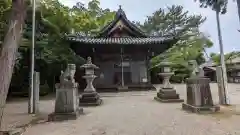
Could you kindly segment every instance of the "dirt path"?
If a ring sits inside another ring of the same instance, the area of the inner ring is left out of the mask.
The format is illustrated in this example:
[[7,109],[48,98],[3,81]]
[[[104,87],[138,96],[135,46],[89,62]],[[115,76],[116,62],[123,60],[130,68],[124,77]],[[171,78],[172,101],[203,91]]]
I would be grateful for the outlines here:
[[[77,120],[54,123],[54,122],[37,125],[28,129],[24,135],[95,135],[235,135],[240,134],[240,126],[239,128],[240,115],[235,113],[236,107],[230,112],[228,108],[222,113],[211,115],[200,115],[188,113],[181,110],[181,104],[177,103],[165,104],[154,101],[153,98],[156,92],[147,92],[136,95],[135,91],[127,93],[120,93],[113,96],[103,97],[104,103],[102,106],[97,107],[85,108],[86,114],[82,116]],[[183,88],[184,86],[178,86],[178,91],[183,98],[185,92]],[[232,99],[236,98],[237,92],[232,92],[231,96]],[[216,101],[216,92],[214,91],[214,96]]]
[[[229,135],[240,134],[240,129],[239,125],[240,117],[240,110],[238,105],[233,107],[230,109],[223,109],[223,112],[215,115],[198,115],[185,112],[181,110],[181,104],[179,103],[165,104],[154,101],[153,98],[156,94],[155,90],[150,92],[136,92],[112,93],[108,93],[100,94],[103,96],[104,104],[98,107],[83,108],[86,114],[81,116],[76,121],[67,121],[54,123],[54,122],[39,124],[28,128],[24,135],[194,135]],[[22,125],[31,121],[33,117],[28,115],[27,114],[27,102],[15,102],[7,105],[4,118],[4,128],[9,128]],[[240,104],[240,85],[231,84],[229,92],[232,104]],[[53,111],[54,107],[54,100],[45,100],[40,102],[40,109],[41,113],[46,115]],[[176,85],[177,92],[180,94],[181,98],[185,99],[186,94],[185,85]],[[218,102],[217,89],[216,85],[214,84],[210,87],[212,87],[214,102]]]

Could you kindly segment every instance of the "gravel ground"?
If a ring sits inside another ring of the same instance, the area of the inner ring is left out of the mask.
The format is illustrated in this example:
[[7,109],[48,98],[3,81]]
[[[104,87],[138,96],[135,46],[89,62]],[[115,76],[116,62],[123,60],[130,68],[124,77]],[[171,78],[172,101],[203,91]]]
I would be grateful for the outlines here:
[[[182,111],[180,103],[160,103],[152,99],[157,93],[153,91],[149,92],[139,92],[109,93],[101,94],[105,103],[101,106],[84,108],[85,114],[80,116],[77,120],[61,122],[52,122],[40,124],[28,128],[24,135],[240,135],[240,127],[238,124],[240,120],[240,113],[238,113],[240,101],[240,85],[230,84],[229,90],[230,100],[235,106],[228,108],[225,107],[220,113],[213,115],[199,115]],[[53,111],[53,100],[41,101],[41,111],[49,112]],[[185,98],[186,89],[184,85],[176,85],[177,92],[180,93],[181,98]],[[216,84],[211,84],[214,102],[218,102]]]

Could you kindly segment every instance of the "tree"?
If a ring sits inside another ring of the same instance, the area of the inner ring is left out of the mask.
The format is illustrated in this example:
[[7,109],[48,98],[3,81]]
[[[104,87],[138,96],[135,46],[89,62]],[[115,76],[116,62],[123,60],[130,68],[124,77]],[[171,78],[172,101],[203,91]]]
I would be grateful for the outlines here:
[[[71,8],[63,5],[57,0],[42,0],[39,5],[36,11],[36,43],[35,52],[36,64],[35,62],[36,71],[40,72],[41,83],[40,88],[43,84],[44,88],[40,90],[40,94],[44,93],[49,92],[55,89],[54,85],[56,79],[60,73],[62,69],[63,71],[68,63],[74,63],[78,66],[84,62],[84,59],[77,55],[71,50],[69,45],[64,39],[65,34],[71,32],[74,27],[75,31],[93,35],[95,31],[104,26],[110,19],[111,21],[114,15],[115,14],[108,9],[103,9],[99,7],[99,2],[95,0],[89,2],[88,6],[86,8],[82,3],[78,3]],[[28,9],[27,14],[26,24],[24,28],[23,37],[23,41],[19,50],[20,56],[18,60],[19,63],[15,69],[14,77],[12,82],[10,91],[15,94],[21,93],[22,96],[28,95],[28,74],[27,72],[30,64],[29,59],[30,54],[29,50],[31,45],[32,19],[32,9]],[[49,88],[46,87],[45,82]],[[17,83],[22,82],[24,83]],[[20,85],[25,84],[27,85]]]
[[[7,96],[12,76],[14,66],[17,52],[18,46],[20,42],[22,33],[22,29],[24,24],[25,13],[26,9],[25,2],[24,0],[13,0],[12,3],[11,15],[10,16],[8,25],[8,29],[4,38],[3,43],[1,47],[0,58],[0,63],[1,67],[0,72],[0,107],[1,105],[0,112],[0,122],[2,121],[3,111],[2,105],[3,106],[5,106]],[[1,128],[1,123],[0,126]]]
[[113,12],[108,9],[104,9],[100,8],[100,2],[97,0],[93,0],[88,3],[87,7],[83,6],[85,5],[81,3],[77,3],[71,10],[71,15],[73,19],[74,24],[73,22],[74,27],[73,27],[76,31],[84,33],[86,35],[93,35],[97,33],[100,29],[101,28],[109,22],[113,20],[115,13],[116,12]]
[[200,15],[189,15],[187,10],[185,12],[182,6],[177,6],[173,5],[173,6],[167,8],[167,10],[160,9],[154,12],[152,16],[148,16],[146,20],[142,26],[139,22],[133,22],[138,26],[149,34],[155,36],[166,36],[171,35],[179,38],[176,44],[171,48],[165,52],[156,57],[151,60],[151,67],[156,68],[161,61],[166,59],[171,62],[172,62],[176,65],[172,67],[176,74],[178,76],[182,79],[188,76],[189,74],[187,63],[190,60],[196,59],[200,65],[202,63],[205,61],[204,54],[204,49],[212,46],[212,42],[208,39],[203,42],[203,41],[200,37],[201,32],[199,32],[198,28],[206,19]]
[[[78,3],[71,8],[67,7],[62,4],[57,0],[45,0],[40,7],[41,12],[42,16],[41,19],[45,28],[45,30],[37,33],[47,33],[48,36],[39,40],[37,45],[41,53],[41,58],[48,66],[48,72],[51,73],[47,78],[52,78],[53,82],[48,79],[48,85],[54,88],[55,81],[55,76],[60,74],[60,71],[63,70],[67,63],[73,63],[77,64],[77,67],[85,61],[82,58],[74,53],[70,48],[69,44],[63,40],[65,33],[70,33],[73,27],[77,32],[82,32],[88,35],[93,35],[96,30],[103,26],[107,22],[113,18],[114,14],[109,10],[100,8],[100,4],[98,0],[93,0],[89,2],[86,8],[82,3]],[[63,22],[60,25],[59,22]]]
[[143,25],[139,24],[140,28],[146,32],[151,35],[157,36],[174,35],[172,36],[184,37],[184,35],[191,35],[192,31],[199,27],[199,25],[203,23],[205,20],[205,18],[200,15],[190,15],[189,16],[188,11],[184,11],[184,9],[182,6],[178,6],[174,5],[170,7],[167,7],[167,11],[162,9],[161,8],[153,13],[152,16],[147,16],[147,18]]
[[[83,64],[83,59],[72,51],[69,46],[64,40],[65,33],[69,33],[73,24],[69,13],[71,9],[63,5],[56,0],[46,0],[41,2],[36,12],[36,45],[35,49],[36,55],[35,54],[36,63],[35,70],[41,73],[40,74],[41,83],[43,86],[46,82],[52,91],[56,88],[54,87],[55,81],[55,76],[59,75],[61,70],[65,70],[64,69],[68,63]],[[24,36],[25,42],[21,45],[28,50],[30,50],[32,36],[31,31],[32,33],[32,11],[31,9],[27,12],[28,17],[25,22],[26,22],[26,26],[24,30]],[[28,55],[25,55],[25,53],[29,53],[29,51],[21,51],[22,55],[28,58],[21,57],[24,59],[29,59]],[[28,64],[24,67],[29,67],[29,63],[22,61],[22,64]],[[24,79],[27,74],[23,75],[24,74],[18,74]],[[24,95],[25,95],[27,88],[23,86]],[[23,67],[19,70],[25,70]]]
[[154,58],[151,60],[153,67],[157,67],[160,62],[164,60],[165,60],[169,61],[173,63],[172,68],[175,73],[175,74],[172,78],[174,81],[179,80],[181,83],[181,79],[182,81],[187,77],[189,77],[191,71],[190,70],[188,67],[188,61],[191,60],[195,60],[200,64],[204,63],[205,61],[204,53],[205,49],[211,47],[213,44],[210,40],[204,41],[200,38],[198,37],[194,37],[192,38],[184,41],[180,41],[176,43],[174,47],[171,48],[165,52]]
[[[235,58],[240,56],[240,52],[238,51],[234,51],[229,53],[228,53],[224,55],[226,63],[228,61],[230,61]],[[216,65],[220,65],[220,54],[215,53],[211,53],[210,56],[212,60],[213,60]]]
[[238,12],[239,20],[240,22],[240,0],[236,0],[237,2]]
[[228,1],[226,0],[199,0],[200,3],[200,7],[211,7],[216,13],[216,17],[217,25],[218,35],[219,43],[221,63],[222,77],[222,83],[223,89],[220,90],[223,91],[218,93],[222,93],[224,94],[220,95],[220,104],[229,104],[228,101],[226,94],[227,81],[227,77],[225,61],[223,47],[221,31],[220,21],[219,14],[225,14],[227,10],[227,5]]
[[224,14],[227,12],[227,8],[228,0],[195,0],[193,1],[199,2],[201,8],[207,8],[209,7],[213,9],[213,10],[218,12]]
[[11,1],[9,0],[4,0],[0,2],[0,10],[1,8],[0,17],[0,48],[3,41],[4,37],[4,36],[7,30],[8,24],[8,22],[9,18],[8,18],[11,8]]

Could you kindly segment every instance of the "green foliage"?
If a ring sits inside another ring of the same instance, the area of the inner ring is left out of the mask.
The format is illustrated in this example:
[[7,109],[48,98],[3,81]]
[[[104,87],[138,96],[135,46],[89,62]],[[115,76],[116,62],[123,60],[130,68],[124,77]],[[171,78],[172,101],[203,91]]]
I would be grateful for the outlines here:
[[225,14],[227,12],[227,8],[228,0],[193,0],[196,1],[200,3],[200,7],[205,8],[209,7],[216,11],[220,12],[221,14]]
[[153,13],[152,16],[148,16],[146,21],[145,21],[143,25],[140,25],[140,27],[148,33],[148,34],[158,36],[167,35],[180,36],[189,35],[193,28],[194,29],[195,29],[201,24],[205,21],[205,18],[200,15],[189,15],[187,10],[185,12],[182,6],[176,6],[174,5],[170,7],[167,7],[167,10],[161,9],[161,8]]
[[[228,53],[224,55],[225,61],[230,61],[235,58],[238,57],[240,57],[240,52],[238,51],[235,51]],[[220,54],[215,53],[211,53],[210,56],[212,60],[213,60],[216,65],[220,65]]]
[[[51,90],[54,90],[55,79],[60,75],[60,71],[65,69],[67,63],[73,63],[78,66],[84,63],[84,59],[74,53],[70,48],[68,43],[63,40],[65,33],[70,33],[73,27],[77,31],[83,32],[87,34],[94,34],[94,32],[104,25],[110,20],[112,20],[114,13],[107,9],[103,9],[99,7],[99,1],[93,0],[89,2],[87,8],[83,5],[81,3],[77,3],[75,7],[70,8],[63,5],[57,0],[41,0],[37,7],[36,14],[36,28],[35,57],[36,61],[35,64],[36,70],[40,72],[41,84],[44,85],[47,83]],[[13,79],[11,86],[12,87],[12,91],[16,91],[13,88],[22,88],[16,90],[27,89],[29,81],[28,81],[30,62],[30,52],[32,40],[32,11],[31,6],[27,12],[27,17],[23,35],[24,38],[21,44],[21,49],[19,49],[19,55]],[[21,84],[25,84],[20,87]]]
[[173,64],[172,68],[175,73],[175,76],[172,78],[181,78],[183,79],[189,76],[190,72],[190,69],[188,69],[188,61],[191,60],[195,60],[199,63],[197,64],[201,64],[205,62],[204,54],[205,48],[211,47],[212,46],[212,42],[208,40],[208,42],[203,43],[203,40],[196,37],[194,38],[183,41],[180,41],[173,47],[167,51],[152,59],[151,63],[152,63],[153,68],[158,66],[159,63],[164,60],[167,60],[173,63]]
[[155,36],[160,36],[171,35],[179,38],[176,44],[171,48],[165,52],[156,57],[151,60],[151,69],[157,72],[158,70],[152,68],[158,68],[158,64],[163,60],[167,60],[173,63],[172,69],[175,73],[175,75],[172,79],[176,81],[180,79],[180,81],[189,76],[190,71],[189,71],[187,62],[190,60],[196,60],[200,64],[205,62],[204,53],[205,49],[213,46],[212,42],[206,37],[203,33],[199,32],[198,28],[206,19],[200,15],[189,15],[187,10],[185,12],[182,6],[172,6],[167,8],[167,10],[160,9],[154,12],[152,16],[148,16],[146,20],[142,26],[139,22],[133,22],[138,26],[149,34]]
[[95,33],[101,29],[99,28],[101,28],[109,22],[113,20],[115,14],[114,13],[116,12],[112,12],[108,9],[103,9],[99,7],[100,3],[98,0],[93,0],[89,2],[87,7],[85,8],[84,4],[80,3],[77,3],[71,10],[71,16],[73,20],[74,24],[73,28],[77,31],[81,31],[82,32],[86,34],[84,35],[92,35],[97,34]]
[[11,8],[11,0],[2,0],[0,3],[0,48],[1,46],[1,42],[3,41],[4,37],[5,34],[7,29],[9,16]]

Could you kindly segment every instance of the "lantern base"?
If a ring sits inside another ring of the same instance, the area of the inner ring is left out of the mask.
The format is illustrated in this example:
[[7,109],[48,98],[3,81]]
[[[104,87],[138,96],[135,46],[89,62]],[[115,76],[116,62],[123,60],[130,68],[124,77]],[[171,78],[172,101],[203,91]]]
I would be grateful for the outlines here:
[[100,97],[98,93],[94,91],[95,92],[83,92],[80,98],[79,99],[79,106],[97,106],[102,104],[102,99],[100,99]]
[[186,103],[182,103],[182,109],[188,111],[195,113],[214,113],[220,111],[220,106],[215,105],[211,106],[206,106],[200,107],[191,105]]
[[184,100],[179,98],[179,94],[177,94],[175,89],[171,88],[162,88],[162,90],[161,88],[159,92],[158,92],[156,97],[153,98],[158,101],[167,103],[174,102],[183,102]]

